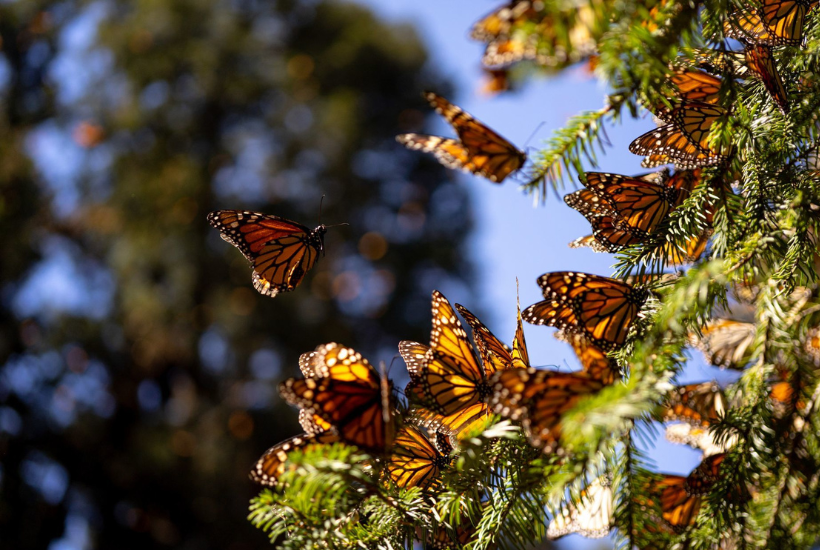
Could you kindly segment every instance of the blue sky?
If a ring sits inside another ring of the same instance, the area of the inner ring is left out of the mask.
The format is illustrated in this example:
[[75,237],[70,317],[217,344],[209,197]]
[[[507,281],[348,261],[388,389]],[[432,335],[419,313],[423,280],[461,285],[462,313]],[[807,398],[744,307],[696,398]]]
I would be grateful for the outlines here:
[[[613,255],[595,253],[588,249],[569,249],[567,243],[590,232],[590,226],[580,214],[566,206],[556,194],[550,193],[545,204],[536,204],[510,179],[500,186],[479,178],[465,175],[461,178],[472,194],[477,226],[471,244],[478,277],[478,304],[466,301],[465,305],[488,312],[485,322],[502,340],[511,340],[515,324],[516,276],[520,281],[521,303],[523,308],[542,299],[535,279],[545,272],[571,270],[607,275],[612,273]],[[451,100],[521,147],[539,126],[543,124],[528,146],[536,149],[572,116],[583,111],[596,110],[604,105],[605,87],[580,66],[572,67],[556,78],[535,77],[518,91],[491,97],[479,93],[482,80],[480,62],[483,45],[469,39],[469,30],[475,21],[501,4],[503,0],[389,0],[358,0],[389,21],[412,23],[424,39],[439,70],[457,84],[457,94]],[[655,127],[650,117],[638,120],[628,120],[605,129],[612,145],[599,159],[601,171],[628,174],[647,172],[639,166],[641,158],[627,151],[630,140]],[[551,337],[552,329],[528,325],[524,327],[533,365],[555,365],[576,368],[578,364],[570,347]],[[700,460],[700,454],[684,446],[667,443],[661,434],[651,455],[659,464],[659,471],[687,474]],[[679,379],[683,383],[711,379],[717,370],[704,365],[699,353],[695,352],[691,364]],[[592,541],[571,535],[560,542],[562,548],[607,548],[613,546],[607,541]],[[447,136],[453,135],[445,122],[428,130]],[[449,297],[453,301],[470,300],[459,296],[457,288]],[[578,187],[574,186],[558,194],[563,195]]]

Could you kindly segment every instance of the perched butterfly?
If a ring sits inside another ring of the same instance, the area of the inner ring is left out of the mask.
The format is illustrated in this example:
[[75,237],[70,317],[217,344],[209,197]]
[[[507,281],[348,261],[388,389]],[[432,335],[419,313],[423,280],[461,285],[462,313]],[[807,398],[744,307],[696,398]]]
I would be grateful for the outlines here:
[[512,0],[484,17],[474,24],[470,34],[471,39],[485,42],[489,42],[500,37],[505,37],[510,35],[513,26],[518,22],[523,22],[536,16],[536,11],[531,0]]
[[322,224],[312,230],[298,223],[278,217],[249,211],[222,210],[209,213],[208,218],[209,223],[218,230],[222,238],[239,249],[251,263],[253,268],[253,284],[257,291],[265,295],[273,297],[280,293],[294,290],[313,266],[318,258],[319,254],[324,252],[324,236],[327,228]]
[[631,177],[614,174],[591,172],[586,172],[580,179],[586,188],[590,190],[608,203],[612,211],[627,225],[633,230],[645,234],[651,233],[673,208],[678,196],[677,189],[648,178]]
[[651,260],[663,260],[664,265],[669,266],[678,266],[695,262],[701,258],[707,248],[709,240],[712,234],[712,230],[707,230],[698,235],[689,238],[680,246],[672,241],[668,241],[651,252],[647,257]]
[[424,406],[442,418],[442,426],[451,433],[459,431],[469,424],[488,414],[488,409],[485,402],[491,392],[488,378],[496,369],[496,364],[490,362],[482,366],[476,357],[468,339],[467,335],[448,300],[439,291],[434,291],[432,299],[433,327],[431,333],[430,351],[420,372],[419,379],[424,392]]
[[666,420],[681,420],[700,427],[706,427],[717,421],[726,409],[725,397],[718,384],[714,382],[706,382],[679,386],[670,396],[664,414]]
[[549,523],[547,534],[548,539],[556,539],[575,532],[587,538],[601,538],[608,535],[612,527],[613,503],[613,495],[609,480],[605,475],[592,481],[580,495],[579,503],[577,506],[570,504],[560,510]]
[[807,12],[817,4],[817,0],[763,0],[761,6],[755,10],[735,12],[725,26],[726,36],[744,41],[773,46],[782,46],[786,45],[797,46],[801,45],[804,22]]
[[440,482],[440,471],[448,465],[450,460],[449,452],[443,455],[419,428],[411,425],[405,425],[398,432],[394,443],[394,447],[387,461],[387,470],[390,477],[396,485],[402,488],[420,487],[424,489],[429,489]]
[[[274,486],[278,478],[285,470],[285,466],[289,453],[295,450],[303,450],[324,444],[338,442],[340,439],[333,429],[332,425],[319,416],[306,409],[299,409],[299,421],[305,433],[291,438],[272,447],[258,460],[250,474],[251,480],[266,486]],[[323,360],[323,355],[317,351],[312,351],[301,355],[299,359],[299,366],[302,373],[305,377],[338,377],[344,380],[349,379],[349,372],[345,369],[328,369]]]
[[391,398],[389,382],[378,375],[366,359],[350,348],[332,343],[319,346],[313,365],[316,376],[299,379],[291,378],[280,384],[280,394],[288,402],[306,410],[308,414],[318,416],[335,430],[343,441],[360,447],[368,452],[383,453],[392,446],[395,435],[395,412],[390,403]]
[[676,99],[683,102],[697,102],[707,104],[715,104],[719,98],[719,91],[722,83],[721,79],[700,70],[682,68],[675,70],[669,79],[675,91]]
[[676,533],[680,533],[693,524],[700,510],[703,496],[690,493],[688,489],[688,477],[672,475],[664,475],[660,481],[653,486],[653,492],[659,495],[659,501],[662,518],[667,525]]
[[593,252],[599,253],[603,253],[608,251],[606,246],[598,242],[594,235],[587,235],[578,238],[567,244],[571,248],[582,248],[587,247],[593,250]]
[[250,479],[259,484],[270,487],[276,486],[278,478],[286,471],[286,463],[290,453],[296,450],[307,450],[320,445],[334,443],[341,440],[335,432],[320,432],[313,434],[304,434],[290,438],[268,449],[256,463],[250,473]]
[[754,323],[737,321],[730,319],[721,318],[710,321],[701,331],[701,335],[690,334],[690,342],[703,352],[706,361],[715,366],[736,369],[741,369],[745,367],[750,358],[751,347],[756,335],[756,328]]
[[678,423],[670,425],[666,428],[665,435],[666,439],[672,443],[687,445],[703,452],[703,456],[707,457],[725,452],[737,443],[737,436],[732,436],[722,444],[717,443],[708,428],[693,425],[686,423]]
[[820,327],[812,327],[806,334],[804,341],[804,349],[814,361],[816,365],[820,365]]
[[648,292],[641,288],[635,288],[620,281],[594,275],[570,272],[553,272],[541,276],[538,281],[546,299],[527,308],[523,313],[524,320],[532,324],[553,326],[566,332],[583,334],[588,337],[591,343],[605,351],[610,351],[624,344],[631,324],[637,316],[641,306],[648,296]]
[[416,342],[402,341],[399,345],[399,351],[407,366],[411,380],[404,391],[411,403],[420,404],[411,408],[411,416],[414,421],[426,427],[428,431],[435,432],[434,443],[442,454],[448,454],[457,440],[458,433],[478,424],[485,417],[482,405],[471,406],[446,417],[423,407],[426,398],[421,381],[422,369],[432,353],[428,346]]
[[709,145],[708,140],[712,126],[725,112],[721,107],[704,103],[687,103],[671,110],[665,117],[668,123],[637,138],[630,144],[629,149],[632,153],[653,158],[652,162],[643,162],[642,166],[649,167],[656,162],[660,164],[674,162],[679,169],[687,169],[702,166],[712,166],[722,163],[731,152],[727,149]]
[[592,378],[599,380],[603,383],[608,385],[613,383],[621,377],[621,373],[617,362],[606,355],[603,350],[591,343],[586,335],[579,333],[567,333],[560,330],[554,333],[554,337],[571,345],[582,365],[584,372]]
[[520,422],[532,445],[546,452],[552,452],[560,436],[560,426],[563,414],[573,408],[579,400],[598,391],[603,387],[603,383],[590,377],[583,373],[564,373],[530,368],[528,369],[508,369],[497,372],[491,380],[493,387],[493,393],[490,404],[494,412],[506,418]]
[[771,47],[763,44],[758,44],[754,45],[747,45],[745,49],[745,54],[748,65],[752,72],[758,76],[769,94],[775,103],[784,115],[789,114],[789,107],[787,93],[774,59]]
[[481,321],[464,306],[458,304],[454,306],[471,327],[473,334],[473,340],[485,366],[490,365],[493,372],[508,368],[529,368],[529,361],[521,318],[520,308],[519,307],[517,328],[512,350],[498,339]]
[[461,109],[435,93],[425,92],[424,96],[435,110],[451,124],[458,135],[458,140],[441,137],[415,134],[404,134],[397,136],[396,140],[409,148],[434,154],[439,161],[448,168],[461,169],[484,177],[496,183],[501,183],[508,175],[519,170],[526,162],[526,154],[517,149],[514,145]]
[[721,453],[705,457],[700,464],[687,476],[686,489],[689,494],[696,495],[702,495],[708,493],[719,478],[721,464],[725,461],[726,453]]

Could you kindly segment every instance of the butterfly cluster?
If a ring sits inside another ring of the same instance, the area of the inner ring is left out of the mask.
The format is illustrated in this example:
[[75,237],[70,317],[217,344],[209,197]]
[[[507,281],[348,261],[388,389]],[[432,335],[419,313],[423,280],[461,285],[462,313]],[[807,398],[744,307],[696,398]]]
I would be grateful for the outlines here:
[[[402,341],[397,345],[411,382],[401,391],[354,349],[335,343],[324,344],[299,358],[302,377],[285,380],[279,387],[281,398],[298,408],[303,433],[270,447],[254,465],[249,477],[262,486],[277,488],[287,481],[293,454],[347,444],[365,453],[380,490],[411,491],[433,500],[447,488],[454,461],[465,454],[465,439],[504,418],[523,435],[519,444],[535,456],[563,467],[574,450],[567,444],[567,416],[630,376],[627,353],[634,338],[639,338],[657,277],[619,279],[570,271],[548,272],[536,280],[544,299],[519,311],[512,345],[501,342],[473,312],[433,290],[429,342]],[[642,99],[659,126],[634,140],[628,150],[643,157],[644,168],[673,167],[634,176],[592,171],[579,174],[582,188],[563,197],[566,204],[585,217],[592,231],[569,244],[608,254],[639,249],[642,260],[675,267],[696,262],[714,252],[709,243],[718,214],[715,196],[732,194],[738,175],[728,171],[736,149],[717,138],[731,121],[735,82],[759,81],[783,117],[789,116],[790,99],[778,70],[778,55],[803,43],[803,20],[818,2],[766,0],[747,9],[734,8],[722,31],[743,45],[742,51],[688,50],[669,66],[660,97]],[[714,381],[675,386],[646,418],[667,423],[666,439],[701,451],[702,463],[686,475],[642,472],[628,492],[617,492],[618,480],[606,468],[580,480],[573,496],[552,512],[546,535],[555,539],[574,532],[593,538],[608,536],[619,499],[629,498],[645,512],[635,525],[636,533],[677,535],[692,527],[710,492],[723,491],[722,478],[736,473],[740,433],[726,428],[724,420],[741,401]],[[520,61],[555,67],[595,56],[601,15],[611,7],[606,0],[570,7],[559,16],[539,0],[512,0],[476,22],[470,37],[487,44],[482,59],[493,92],[508,88],[509,70]],[[289,220],[255,212],[224,210],[211,213],[207,220],[252,263],[254,288],[268,296],[294,290],[324,252],[325,225],[311,229]],[[455,138],[408,133],[396,137],[406,148],[429,153],[447,168],[460,169],[499,184],[523,171],[528,156],[514,144],[437,93],[424,92],[424,99],[453,127]],[[746,297],[689,334],[689,341],[713,366],[744,371],[754,359],[760,330],[753,315],[741,315]],[[558,329],[554,336],[572,347],[582,367],[578,372],[533,366],[524,336],[524,323]],[[806,406],[806,385],[784,363],[761,377],[774,420]],[[472,542],[478,526],[469,519],[425,534],[415,525],[416,537],[435,548],[462,547]],[[652,7],[644,31],[661,38],[668,29],[654,21],[665,11],[675,14],[685,8],[661,1]],[[697,230],[682,237],[671,228],[694,201],[699,206]],[[820,327],[805,333],[799,352],[820,366]],[[727,491],[725,500],[734,503],[753,498],[746,485]],[[791,298],[795,312],[806,304],[798,288]],[[492,504],[480,487],[475,491],[483,508]],[[806,166],[817,168],[816,152]],[[570,29],[569,34],[556,35],[555,28]]]

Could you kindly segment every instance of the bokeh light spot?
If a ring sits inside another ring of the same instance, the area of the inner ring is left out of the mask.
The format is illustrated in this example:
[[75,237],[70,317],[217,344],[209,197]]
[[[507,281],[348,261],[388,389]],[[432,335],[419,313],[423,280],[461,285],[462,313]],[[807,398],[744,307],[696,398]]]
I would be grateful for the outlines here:
[[358,244],[358,248],[361,255],[369,260],[374,261],[378,260],[384,257],[388,249],[388,244],[385,238],[378,232],[368,232],[361,237]]
[[230,416],[228,422],[228,428],[233,437],[239,440],[246,440],[252,435],[254,428],[253,419],[244,411],[235,411]]

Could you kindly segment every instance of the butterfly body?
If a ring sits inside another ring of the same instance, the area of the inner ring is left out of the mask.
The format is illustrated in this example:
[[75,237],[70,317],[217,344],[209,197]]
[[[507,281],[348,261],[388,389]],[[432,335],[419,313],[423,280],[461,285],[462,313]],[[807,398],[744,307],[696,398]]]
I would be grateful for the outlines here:
[[406,425],[398,433],[395,440],[394,448],[387,462],[387,470],[394,483],[403,488],[409,488],[418,486],[424,489],[428,489],[439,483],[440,471],[448,466],[450,462],[449,450],[442,453],[416,426]]
[[460,169],[486,178],[495,183],[501,183],[506,177],[520,169],[526,161],[526,155],[507,140],[446,99],[432,92],[425,92],[424,96],[433,108],[451,124],[458,136],[458,140],[441,137],[416,134],[404,134],[397,136],[396,140],[411,149],[431,153],[446,167]]
[[301,282],[307,272],[313,267],[319,255],[324,253],[324,236],[327,228],[322,224],[312,230],[301,224],[279,217],[256,212],[232,210],[222,210],[209,213],[208,218],[209,223],[218,230],[222,239],[238,248],[253,266],[253,285],[261,294],[273,297],[282,292],[293,291]]

